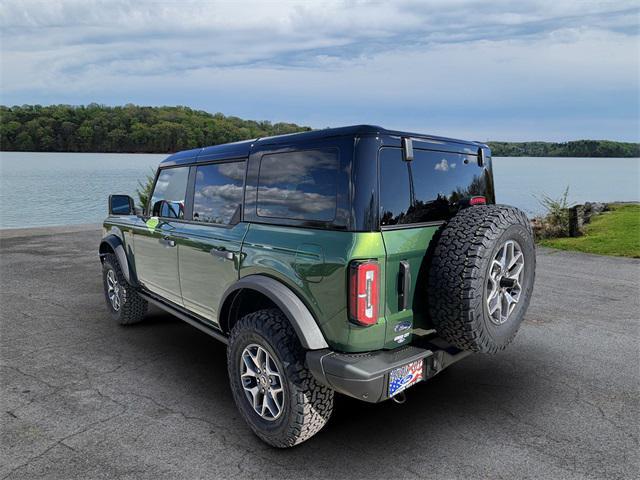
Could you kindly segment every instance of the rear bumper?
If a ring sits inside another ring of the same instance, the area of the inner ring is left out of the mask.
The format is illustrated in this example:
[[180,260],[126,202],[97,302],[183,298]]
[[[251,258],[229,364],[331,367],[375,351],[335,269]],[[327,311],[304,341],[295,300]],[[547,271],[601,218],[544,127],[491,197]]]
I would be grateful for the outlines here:
[[365,353],[349,354],[334,352],[328,349],[308,351],[306,357],[307,365],[318,382],[331,388],[340,393],[371,403],[377,403],[388,399],[389,383],[389,374],[394,369],[415,361],[424,359],[423,374],[423,379],[431,378],[448,366],[467,356],[470,352],[458,350],[436,338],[421,346],[410,345],[393,350],[382,350]]

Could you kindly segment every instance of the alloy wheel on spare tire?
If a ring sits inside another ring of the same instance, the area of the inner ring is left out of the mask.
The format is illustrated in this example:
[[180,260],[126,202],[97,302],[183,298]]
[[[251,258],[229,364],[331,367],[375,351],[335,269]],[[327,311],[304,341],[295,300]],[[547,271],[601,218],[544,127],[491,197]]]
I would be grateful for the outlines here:
[[437,239],[429,269],[427,297],[430,317],[439,335],[459,348],[484,353],[495,353],[505,348],[513,339],[523,319],[531,298],[535,275],[535,249],[530,223],[525,214],[516,208],[502,205],[486,205],[467,208],[460,211],[446,224]]

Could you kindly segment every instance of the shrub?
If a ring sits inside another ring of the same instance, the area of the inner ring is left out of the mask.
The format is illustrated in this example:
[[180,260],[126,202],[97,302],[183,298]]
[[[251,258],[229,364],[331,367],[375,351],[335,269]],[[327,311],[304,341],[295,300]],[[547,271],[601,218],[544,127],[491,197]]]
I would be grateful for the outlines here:
[[144,181],[138,179],[138,187],[136,190],[136,195],[137,193],[140,208],[144,209],[147,205],[151,194],[155,177],[155,170],[151,169],[150,173],[146,177]]
[[555,199],[545,194],[540,197],[536,197],[540,203],[545,209],[546,213],[542,216],[535,217],[532,223],[535,237],[538,240],[550,238],[565,237],[569,235],[569,211],[570,205],[568,201],[569,187],[568,185],[563,193],[559,198]]

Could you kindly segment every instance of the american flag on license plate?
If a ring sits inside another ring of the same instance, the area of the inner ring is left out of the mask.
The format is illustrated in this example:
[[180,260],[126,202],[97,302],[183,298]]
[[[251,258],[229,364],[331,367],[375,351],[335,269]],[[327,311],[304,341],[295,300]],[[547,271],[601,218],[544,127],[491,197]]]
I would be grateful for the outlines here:
[[423,359],[421,359],[397,368],[391,371],[389,381],[389,397],[390,397],[400,392],[423,379]]

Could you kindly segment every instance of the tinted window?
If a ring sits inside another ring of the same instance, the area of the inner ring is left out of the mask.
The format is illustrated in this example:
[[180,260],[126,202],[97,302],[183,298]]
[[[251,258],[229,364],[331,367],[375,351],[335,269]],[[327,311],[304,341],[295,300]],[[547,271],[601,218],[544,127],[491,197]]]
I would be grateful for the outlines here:
[[245,161],[206,165],[197,167],[196,175],[193,214],[193,220],[198,221],[225,225],[238,223],[240,219],[240,213],[242,202],[245,171]]
[[165,169],[160,171],[151,200],[152,210],[151,215],[154,216],[183,219],[184,215],[185,198],[189,171],[188,167],[173,168]]
[[261,160],[258,181],[257,212],[258,216],[321,221],[332,221],[336,214],[337,190],[338,155],[336,150],[311,150],[305,151],[264,155]]
[[383,148],[380,153],[380,195],[381,225],[408,224],[444,220],[450,218],[466,200],[475,195],[488,195],[488,178],[484,169],[478,166],[476,157],[462,154],[437,152],[414,149],[414,161],[404,162],[402,158],[402,150],[393,148]]

